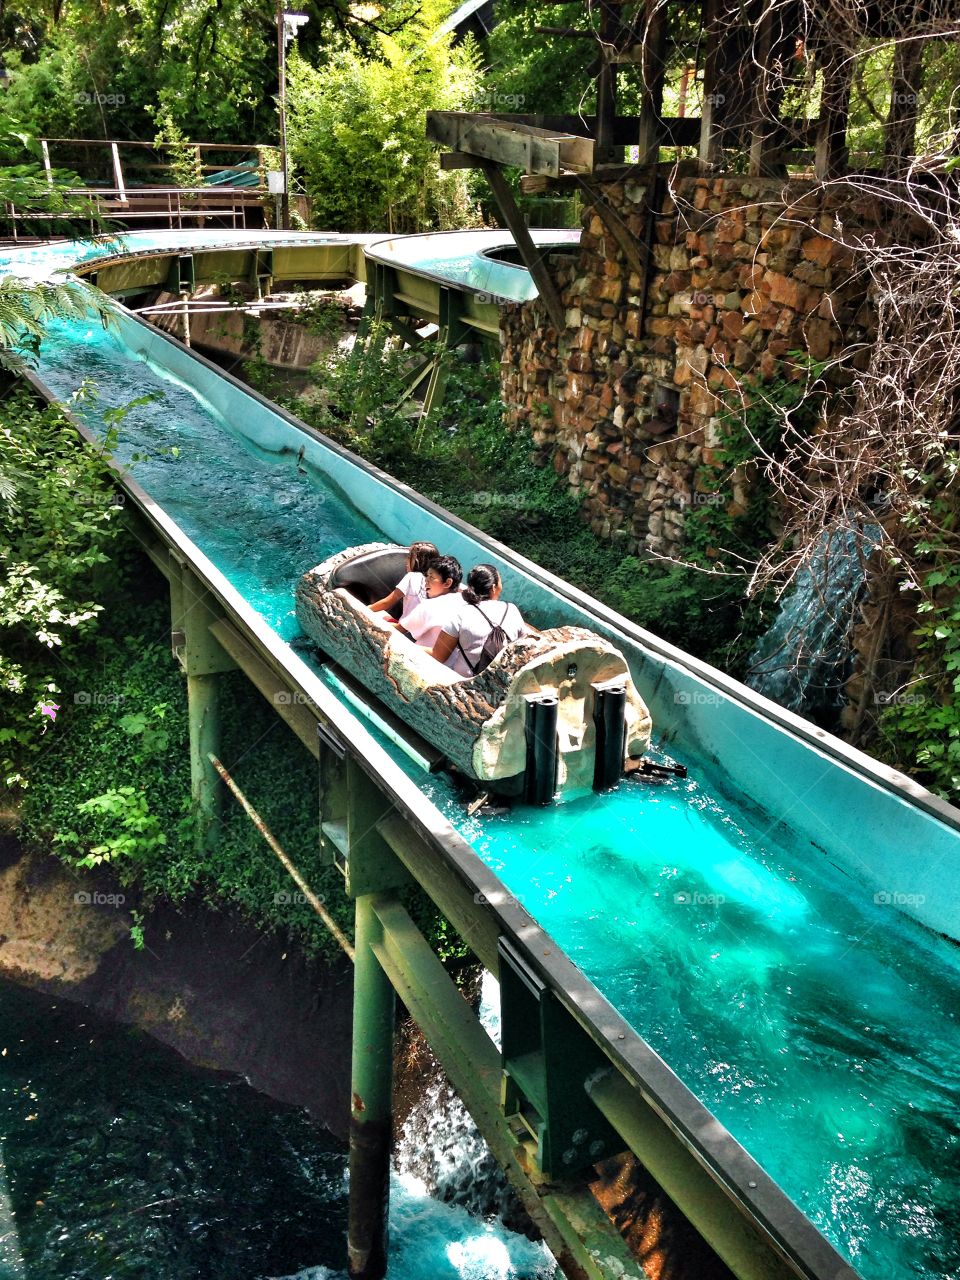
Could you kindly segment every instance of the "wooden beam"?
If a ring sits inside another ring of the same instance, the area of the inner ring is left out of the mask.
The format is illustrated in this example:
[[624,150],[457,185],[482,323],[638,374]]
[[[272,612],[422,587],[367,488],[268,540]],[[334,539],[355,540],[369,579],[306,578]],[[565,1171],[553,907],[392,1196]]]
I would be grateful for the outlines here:
[[839,63],[833,62],[824,66],[820,116],[817,131],[815,151],[815,175],[822,180],[841,176],[846,171],[848,160],[846,137],[849,103],[853,71],[853,59],[848,57]]
[[664,132],[662,114],[666,59],[667,7],[656,0],[646,0],[641,71],[642,84],[640,118],[637,139],[639,150],[638,162],[642,167],[657,163]]
[[[617,66],[605,57],[601,57],[597,78],[597,123],[595,137],[600,159],[604,162],[622,159],[622,155],[617,156],[614,138],[614,123],[616,118]],[[607,5],[602,5],[600,12],[600,32],[601,52],[606,49],[613,50],[617,48],[623,29],[620,14]]]
[[442,171],[447,171],[482,168],[483,159],[459,152],[443,152],[440,156],[440,167]]
[[915,153],[919,102],[923,81],[923,60],[924,39],[918,35],[911,39],[899,39],[895,45],[890,106],[885,129],[884,168],[887,173],[896,174]]
[[702,171],[709,171],[716,162],[719,149],[719,131],[717,123],[720,90],[719,83],[720,58],[719,49],[720,34],[718,28],[721,0],[702,0],[701,21],[707,48],[705,61],[703,91],[704,95],[702,113],[700,122],[699,157]]
[[427,113],[427,137],[460,153],[479,157],[498,164],[519,167],[528,172],[558,176],[562,170],[590,173],[594,170],[596,144],[592,138],[539,128],[485,114],[432,111]]
[[514,238],[523,261],[537,287],[540,299],[558,334],[565,328],[565,310],[553,280],[549,273],[544,256],[535,246],[514,199],[512,191],[500,168],[492,162],[484,164],[484,170],[505,221]]
[[583,190],[589,197],[595,210],[623,253],[632,271],[643,277],[646,270],[646,263],[640,249],[639,241],[629,230],[616,211],[604,198],[596,187],[583,183]]

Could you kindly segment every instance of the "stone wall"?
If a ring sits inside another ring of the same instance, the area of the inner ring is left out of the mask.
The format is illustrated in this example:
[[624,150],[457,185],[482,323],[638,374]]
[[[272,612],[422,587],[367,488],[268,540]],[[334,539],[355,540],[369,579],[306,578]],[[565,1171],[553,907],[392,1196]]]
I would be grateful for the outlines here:
[[[858,192],[835,187],[826,192],[807,180],[687,177],[648,203],[646,187],[636,183],[604,184],[601,201],[585,208],[579,253],[551,259],[566,310],[566,327],[558,334],[538,302],[502,308],[502,388],[509,421],[529,425],[541,454],[584,495],[585,512],[596,533],[621,542],[626,550],[670,554],[681,549],[686,511],[713,496],[698,489],[698,468],[714,459],[722,394],[735,392],[744,379],[768,381],[783,373],[785,356],[796,350],[825,361],[853,343],[869,340],[871,316],[864,277],[856,273],[850,245],[875,226],[876,209]],[[735,489],[730,511],[735,515],[746,496]]]

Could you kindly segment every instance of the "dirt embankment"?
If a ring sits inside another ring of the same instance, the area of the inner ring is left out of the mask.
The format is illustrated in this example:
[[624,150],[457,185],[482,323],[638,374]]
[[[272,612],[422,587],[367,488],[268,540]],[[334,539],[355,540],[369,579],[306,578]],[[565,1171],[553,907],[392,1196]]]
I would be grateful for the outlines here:
[[21,854],[9,838],[0,845],[0,975],[22,985],[84,1003],[105,1016],[135,1026],[180,1051],[191,1063],[242,1074],[253,1086],[281,1101],[305,1107],[317,1121],[342,1138],[348,1132],[352,974],[347,961],[326,967],[306,961],[298,949],[225,915],[195,906],[180,912],[162,905],[149,916],[143,950],[134,949],[130,936],[132,898],[118,887],[72,873],[54,858]]

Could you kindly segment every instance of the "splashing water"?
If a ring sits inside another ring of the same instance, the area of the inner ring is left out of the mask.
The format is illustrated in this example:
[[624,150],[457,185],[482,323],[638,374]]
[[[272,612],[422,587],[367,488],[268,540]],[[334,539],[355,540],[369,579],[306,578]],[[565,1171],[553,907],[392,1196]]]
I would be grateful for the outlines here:
[[853,619],[855,605],[864,582],[865,561],[880,537],[879,526],[869,525],[859,529],[836,529],[824,533],[808,564],[798,574],[794,588],[782,602],[776,619],[751,652],[747,685],[792,711],[817,717],[833,713],[843,704],[843,689],[849,666],[847,639]]
[[[401,1128],[395,1158],[396,1167],[406,1187],[417,1185],[446,1203],[458,1205],[472,1213],[484,1217],[496,1216],[511,1226],[524,1221],[523,1211],[503,1172],[460,1099],[443,1076],[439,1074],[429,1082]],[[499,1047],[499,985],[490,973],[484,972],[478,1019],[492,1039]]]

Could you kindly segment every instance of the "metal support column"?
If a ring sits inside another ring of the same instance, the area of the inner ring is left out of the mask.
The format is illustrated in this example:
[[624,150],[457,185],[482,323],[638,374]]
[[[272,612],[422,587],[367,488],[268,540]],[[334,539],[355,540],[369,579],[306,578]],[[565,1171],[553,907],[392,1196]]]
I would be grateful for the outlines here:
[[356,899],[351,1111],[349,1173],[348,1267],[351,1280],[379,1280],[386,1275],[388,1251],[389,1178],[392,1137],[392,1097],[395,994],[393,987],[372,950],[383,941],[383,929],[373,909],[373,895],[365,895]]
[[171,555],[169,569],[172,629],[171,642],[173,654],[181,663],[187,675],[188,712],[191,767],[191,796],[198,819],[196,839],[199,845],[209,847],[218,836],[222,788],[217,771],[209,757],[221,755],[219,700],[219,682],[221,673],[235,668],[236,664],[209,629],[222,620],[219,606],[207,589],[177,556]]
[[218,774],[209,757],[220,753],[219,675],[187,675],[187,682],[191,775],[191,794],[195,810],[199,820],[198,840],[207,846],[217,839],[221,804],[221,788]]

